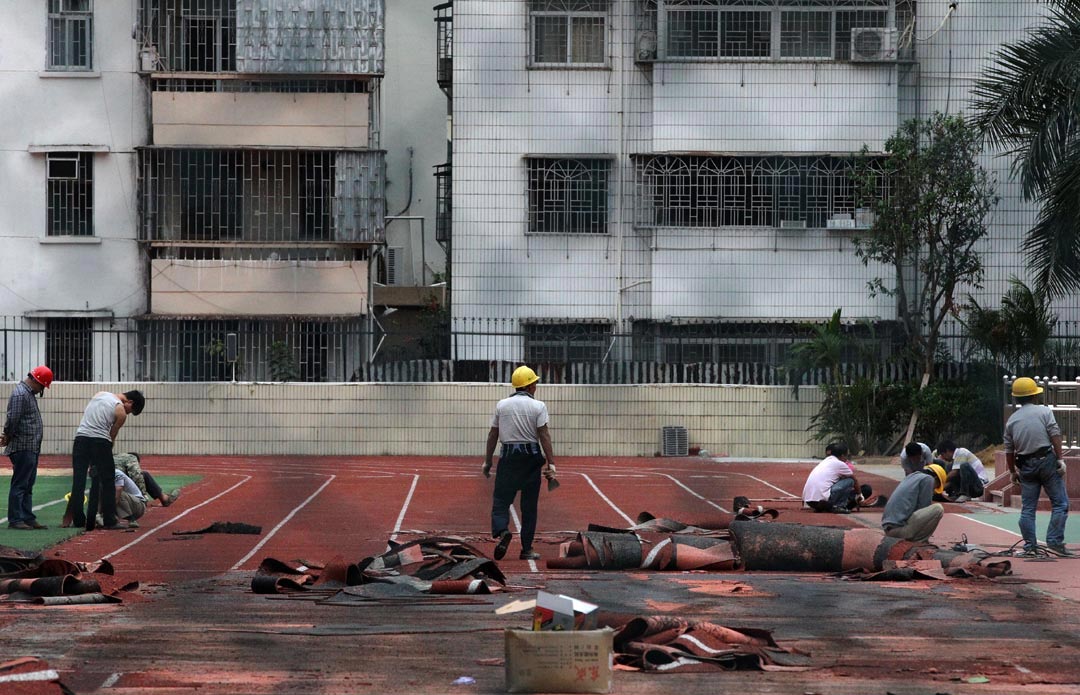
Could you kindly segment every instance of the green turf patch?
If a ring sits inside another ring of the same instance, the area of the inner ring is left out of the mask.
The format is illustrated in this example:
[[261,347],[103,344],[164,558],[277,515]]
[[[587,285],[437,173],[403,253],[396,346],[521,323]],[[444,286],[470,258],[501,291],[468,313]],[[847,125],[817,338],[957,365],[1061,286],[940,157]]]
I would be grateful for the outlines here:
[[[1018,534],[1017,541],[1019,541],[1019,522],[1020,512],[1006,512],[1005,513],[983,514],[972,514],[970,518],[1007,531]],[[1040,543],[1045,542],[1046,532],[1049,523],[1050,511],[1038,511],[1036,517],[1037,537]],[[1080,543],[1080,527],[1073,521],[1066,522],[1065,537],[1066,544]]]
[[[10,485],[10,468],[7,473],[0,480],[0,544],[26,550],[41,550],[80,533],[81,529],[59,527],[67,504],[64,497],[70,490],[71,480],[70,476],[39,476],[34,486],[34,506],[38,521],[50,527],[44,530],[24,531],[7,529],[7,502]],[[155,479],[165,491],[183,487],[200,480],[202,476],[162,476],[154,475]],[[148,514],[155,514],[157,511],[148,511]]]

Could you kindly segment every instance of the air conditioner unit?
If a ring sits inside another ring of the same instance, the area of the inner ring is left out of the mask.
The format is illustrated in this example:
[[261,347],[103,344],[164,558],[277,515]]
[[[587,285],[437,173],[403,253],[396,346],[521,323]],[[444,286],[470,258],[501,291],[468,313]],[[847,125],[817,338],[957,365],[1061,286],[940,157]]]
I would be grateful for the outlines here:
[[887,62],[896,60],[896,35],[894,29],[880,28],[853,28],[851,32],[850,51],[850,61],[855,62]]
[[688,456],[689,451],[688,440],[688,432],[686,428],[681,426],[663,426],[661,432],[661,455],[665,457],[683,457]]
[[399,285],[401,278],[401,265],[404,247],[387,247],[386,252],[386,285]]
[[649,30],[642,30],[637,32],[635,40],[635,60],[641,62],[654,61],[657,57],[657,36],[655,31]]
[[868,208],[856,208],[855,213],[855,228],[860,229],[868,229],[873,226],[876,219],[876,215],[872,209]]
[[854,229],[856,226],[856,220],[849,214],[839,214],[831,216],[826,222],[826,228],[835,230],[846,229]]
[[803,220],[781,220],[779,224],[779,229],[806,229],[807,225],[806,220],[802,219]]

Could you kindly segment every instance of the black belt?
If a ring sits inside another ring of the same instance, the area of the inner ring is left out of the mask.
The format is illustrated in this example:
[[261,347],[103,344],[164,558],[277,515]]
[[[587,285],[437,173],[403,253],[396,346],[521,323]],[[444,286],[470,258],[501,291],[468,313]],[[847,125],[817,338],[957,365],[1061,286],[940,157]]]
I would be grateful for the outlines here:
[[503,455],[522,453],[536,455],[541,454],[539,443],[523,442],[517,443],[503,443]]
[[1034,459],[1043,458],[1047,456],[1052,450],[1052,446],[1045,446],[1034,452],[1027,454],[1018,454],[1016,458],[1018,463],[1022,464]]

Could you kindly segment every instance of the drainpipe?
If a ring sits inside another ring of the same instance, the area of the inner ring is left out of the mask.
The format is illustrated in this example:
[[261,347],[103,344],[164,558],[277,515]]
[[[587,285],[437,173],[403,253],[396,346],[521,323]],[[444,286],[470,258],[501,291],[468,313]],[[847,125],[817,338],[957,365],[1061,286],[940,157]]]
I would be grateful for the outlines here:
[[[616,58],[617,62],[619,101],[617,117],[618,141],[616,161],[616,169],[618,177],[616,214],[617,244],[616,254],[617,258],[617,287],[624,283],[624,258],[625,234],[623,209],[625,204],[624,189],[627,168],[624,163],[625,151],[625,47],[629,32],[626,27],[626,9],[621,9],[619,13],[619,38]],[[615,304],[615,333],[620,333],[623,329],[623,288],[618,287],[616,291]],[[622,8],[630,4],[620,3],[612,6]]]

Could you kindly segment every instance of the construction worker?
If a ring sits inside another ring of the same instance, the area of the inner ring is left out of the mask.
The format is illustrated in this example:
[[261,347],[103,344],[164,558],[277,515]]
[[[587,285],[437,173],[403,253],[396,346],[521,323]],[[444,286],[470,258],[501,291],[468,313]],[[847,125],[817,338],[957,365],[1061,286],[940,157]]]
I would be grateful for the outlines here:
[[885,506],[882,516],[882,528],[887,536],[917,542],[926,542],[934,532],[943,516],[944,510],[941,504],[933,503],[933,495],[943,493],[946,477],[945,469],[937,464],[930,464],[919,471],[905,477],[897,487]]
[[1063,459],[1061,430],[1050,407],[1037,404],[1037,396],[1044,391],[1029,377],[1020,377],[1013,381],[1011,392],[1020,406],[1007,420],[1004,431],[1004,447],[1007,467],[1013,483],[1020,486],[1022,503],[1019,525],[1024,544],[1021,554],[1030,557],[1037,553],[1036,512],[1040,492],[1044,489],[1053,507],[1045,539],[1048,549],[1058,555],[1073,556],[1063,543],[1069,505],[1065,482],[1066,466]]
[[900,463],[906,476],[919,471],[933,462],[933,456],[930,447],[924,443],[912,441],[906,444],[900,455]]
[[32,495],[37,473],[38,462],[43,435],[43,424],[36,397],[41,395],[53,382],[53,374],[49,367],[41,365],[33,368],[23,380],[16,385],[8,400],[7,414],[0,439],[0,447],[5,447],[13,469],[8,499],[8,528],[15,530],[32,530],[47,529],[46,525],[39,523],[33,511]]
[[491,515],[492,537],[498,540],[493,557],[500,561],[505,555],[512,538],[509,528],[509,509],[520,491],[521,523],[521,545],[520,560],[537,560],[541,556],[532,549],[537,521],[537,506],[542,477],[553,480],[555,475],[554,459],[548,423],[549,417],[546,405],[534,397],[539,377],[528,366],[520,366],[512,374],[511,386],[515,389],[514,394],[498,402],[486,441],[485,460],[482,469],[483,476],[490,478],[496,444],[501,442],[502,446],[495,480]]
[[805,504],[816,512],[825,512],[841,514],[847,514],[858,506],[860,490],[854,471],[849,458],[847,445],[843,442],[831,442],[826,449],[827,456],[811,471],[804,485],[803,500]]
[[942,440],[934,453],[934,462],[943,466],[947,472],[947,479],[943,495],[946,500],[957,502],[964,502],[982,497],[985,486],[991,481],[980,459],[966,448],[958,447],[950,440]]

